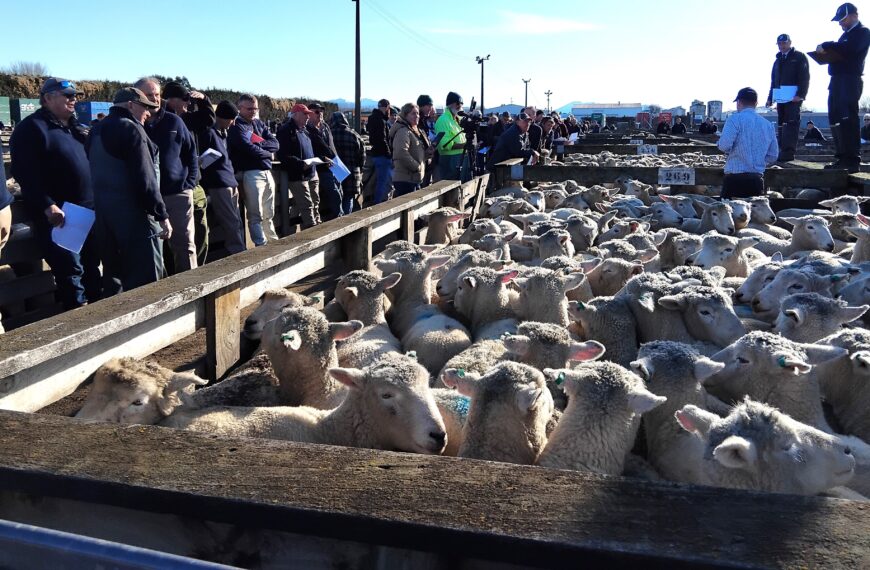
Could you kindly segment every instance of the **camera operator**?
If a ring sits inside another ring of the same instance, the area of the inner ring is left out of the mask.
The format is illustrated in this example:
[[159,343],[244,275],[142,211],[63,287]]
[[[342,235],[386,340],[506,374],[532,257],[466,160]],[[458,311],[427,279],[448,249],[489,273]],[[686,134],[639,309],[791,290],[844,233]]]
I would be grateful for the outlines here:
[[532,118],[527,114],[523,112],[517,116],[516,121],[505,130],[498,139],[497,143],[489,164],[489,169],[492,170],[495,165],[506,160],[516,158],[521,158],[525,161],[532,159],[531,164],[536,164],[539,158],[540,154],[529,146],[528,133]]
[[467,140],[466,135],[459,123],[458,117],[462,117],[463,100],[460,95],[454,92],[447,94],[445,111],[437,120],[435,126],[435,133],[442,136],[436,147],[439,157],[439,172],[441,180],[454,180],[458,178],[463,182],[470,180],[471,176],[470,164],[464,151]]

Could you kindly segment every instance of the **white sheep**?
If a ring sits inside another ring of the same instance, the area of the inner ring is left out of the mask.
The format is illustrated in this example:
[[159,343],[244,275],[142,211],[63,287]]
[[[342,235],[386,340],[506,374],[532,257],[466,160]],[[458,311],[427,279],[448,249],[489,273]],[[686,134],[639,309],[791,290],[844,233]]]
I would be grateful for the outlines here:
[[812,343],[837,332],[842,326],[859,318],[870,309],[870,305],[851,307],[845,302],[822,296],[816,293],[799,294],[789,295],[783,299],[780,308],[780,312],[775,324],[774,332],[796,342]]
[[870,198],[863,196],[857,196],[845,195],[840,197],[820,201],[818,205],[830,208],[833,214],[843,213],[854,214],[860,214],[860,205],[867,202]]
[[428,214],[421,215],[421,219],[427,222],[426,244],[449,245],[458,242],[459,235],[457,224],[469,216],[467,214],[453,208],[445,207],[434,210]]
[[243,335],[251,340],[259,340],[266,323],[277,317],[284,308],[291,307],[314,307],[323,301],[320,297],[309,297],[284,289],[270,289],[264,292],[259,299],[257,307],[244,322]]
[[513,280],[514,284],[519,289],[519,295],[511,300],[513,310],[518,319],[526,321],[531,321],[560,324],[566,327],[569,323],[567,308],[568,302],[566,294],[587,282],[586,276],[582,271],[576,272],[557,272],[542,268],[532,270]]
[[631,278],[644,272],[644,265],[640,262],[631,262],[619,259],[604,259],[601,263],[587,274],[588,279],[593,293],[596,297],[605,296],[612,296],[617,294]]
[[630,362],[637,356],[637,344],[636,321],[625,297],[598,297],[588,302],[570,301],[568,308],[569,317],[580,325],[582,338],[599,341],[606,349],[604,359],[628,367]]
[[518,322],[512,307],[512,298],[517,294],[506,286],[520,273],[516,270],[505,270],[500,272],[487,268],[472,268],[462,273],[457,280],[457,288],[454,298],[454,308],[470,322],[474,341],[499,339],[504,333],[515,333]]
[[488,267],[497,270],[501,270],[506,264],[501,252],[488,253],[481,251],[473,250],[465,253],[452,263],[442,277],[436,282],[436,292],[440,299],[444,300],[448,300],[452,299],[456,291],[457,283],[459,275],[465,271],[474,267]]
[[735,227],[732,215],[732,209],[727,203],[720,203],[706,204],[702,203],[698,204],[703,210],[703,216],[699,219],[685,219],[680,229],[687,232],[701,235],[711,231],[716,231],[725,235],[735,235]]
[[352,271],[342,276],[338,281],[335,292],[335,298],[342,307],[349,319],[361,322],[365,327],[358,333],[337,346],[339,365],[346,368],[362,368],[385,354],[393,352],[401,353],[401,344],[391,331],[386,320],[384,308],[385,291],[395,286],[401,279],[401,273],[393,273],[380,279],[375,275],[366,271]]
[[756,237],[760,240],[754,247],[769,257],[778,252],[787,257],[800,252],[818,250],[822,250],[830,252],[834,252],[834,241],[828,226],[828,221],[819,216],[804,216],[799,218],[781,217],[781,221],[791,224],[793,228],[790,241],[776,239],[762,231],[750,229],[745,229],[738,232],[738,237]]
[[751,304],[753,312],[758,318],[773,320],[778,314],[782,299],[791,294],[816,292],[824,296],[832,296],[832,286],[840,282],[849,279],[847,275],[836,274],[830,275],[821,275],[808,268],[800,268],[794,269],[789,267],[779,270],[772,280],[763,287],[752,299]]
[[701,249],[687,258],[686,263],[704,269],[710,269],[716,266],[723,267],[726,271],[725,275],[729,277],[747,277],[752,271],[752,262],[747,250],[753,247],[760,239],[755,237],[743,238],[734,238],[713,233],[703,235]]

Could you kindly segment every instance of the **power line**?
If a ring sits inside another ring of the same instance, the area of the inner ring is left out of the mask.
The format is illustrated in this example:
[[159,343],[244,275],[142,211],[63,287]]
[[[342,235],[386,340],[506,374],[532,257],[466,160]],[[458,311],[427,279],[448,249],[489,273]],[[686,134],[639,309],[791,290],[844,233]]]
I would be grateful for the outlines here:
[[385,21],[398,31],[419,45],[429,50],[436,51],[447,57],[465,61],[466,58],[448,50],[428,40],[423,36],[393,16],[385,9],[372,0],[368,0],[367,5]]

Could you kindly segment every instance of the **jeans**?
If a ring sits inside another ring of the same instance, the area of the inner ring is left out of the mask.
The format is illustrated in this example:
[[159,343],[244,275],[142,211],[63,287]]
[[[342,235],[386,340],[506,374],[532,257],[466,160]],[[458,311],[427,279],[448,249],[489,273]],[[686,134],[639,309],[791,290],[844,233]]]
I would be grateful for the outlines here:
[[837,158],[844,163],[855,165],[860,164],[860,125],[858,112],[859,106],[859,100],[863,91],[863,82],[860,76],[846,75],[831,76],[829,88],[828,111],[829,121],[832,126],[839,124],[839,145]]
[[174,264],[174,273],[179,273],[197,267],[197,257],[194,236],[195,232],[194,221],[193,190],[189,189],[176,194],[162,196],[166,207],[172,227],[172,232],[169,242],[173,256]]
[[[471,170],[469,161],[467,155],[460,154],[454,155],[441,155],[439,165],[440,180],[455,180],[460,179],[463,183],[471,179]],[[462,160],[461,169],[460,173],[460,163]],[[463,162],[463,156],[465,156],[465,160]]]
[[314,179],[305,181],[291,181],[288,183],[289,189],[294,200],[296,209],[298,210],[302,219],[302,229],[306,229],[321,223],[319,211],[319,206],[320,198],[318,192],[318,179]]
[[329,168],[318,168],[318,172],[320,203],[320,212],[323,221],[328,221],[336,218],[348,213],[343,210],[343,201],[342,190]]
[[206,190],[210,200],[212,211],[212,215],[216,217],[224,232],[224,247],[230,255],[246,250],[239,208],[239,195],[238,188],[230,188],[211,188]]
[[89,302],[95,302],[102,297],[99,244],[99,240],[93,228],[89,234],[81,250],[78,254],[57,246],[51,238],[52,227],[44,219],[34,220],[33,229],[45,260],[50,267],[57,287],[57,295],[65,310],[73,309]]
[[356,169],[341,183],[342,193],[342,212],[346,215],[360,209],[357,198],[361,193],[361,180],[362,176],[358,169]]
[[248,225],[252,241],[258,246],[263,245],[269,240],[273,241],[278,239],[273,222],[274,212],[275,184],[270,171],[265,170],[244,171],[242,179]]
[[406,182],[394,182],[393,184],[395,189],[394,198],[409,194],[416,191],[420,189],[421,187],[420,183]]
[[392,160],[390,157],[382,156],[372,157],[373,164],[375,169],[376,185],[374,200],[375,204],[381,203],[385,201],[389,198],[392,182],[392,175],[393,171]]

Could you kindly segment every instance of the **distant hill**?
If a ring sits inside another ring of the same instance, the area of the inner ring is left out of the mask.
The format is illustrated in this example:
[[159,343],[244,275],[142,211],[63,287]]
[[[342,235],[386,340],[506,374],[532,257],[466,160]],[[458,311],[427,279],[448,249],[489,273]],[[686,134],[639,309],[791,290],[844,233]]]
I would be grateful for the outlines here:
[[[339,110],[344,111],[353,111],[356,103],[352,100],[348,100],[340,98],[338,99],[329,100],[329,102],[338,106]],[[370,111],[377,107],[377,100],[363,98],[361,101],[361,109],[364,111]]]

